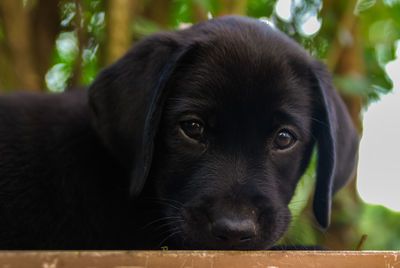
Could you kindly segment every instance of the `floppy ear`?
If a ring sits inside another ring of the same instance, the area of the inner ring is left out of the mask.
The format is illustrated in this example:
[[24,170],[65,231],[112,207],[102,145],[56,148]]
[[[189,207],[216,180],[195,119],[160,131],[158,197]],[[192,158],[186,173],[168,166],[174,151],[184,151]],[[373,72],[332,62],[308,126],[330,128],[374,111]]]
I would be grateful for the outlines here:
[[322,228],[327,228],[330,222],[330,218],[332,195],[338,190],[350,179],[353,174],[357,160],[358,139],[358,134],[353,124],[346,107],[333,86],[330,75],[322,62],[314,61],[312,68],[313,83],[315,91],[315,94],[319,96],[317,102],[314,106],[317,107],[314,116],[317,120],[314,121],[314,135],[317,139],[318,153],[317,175],[313,206],[314,214],[318,222]]
[[103,142],[110,151],[130,173],[130,194],[136,196],[141,192],[146,180],[152,160],[154,141],[161,115],[162,108],[165,97],[164,89],[179,60],[188,50],[190,46],[184,44],[177,32],[165,32],[150,36],[139,42],[121,59],[101,72],[89,89],[89,103],[92,114],[92,120],[95,128]]

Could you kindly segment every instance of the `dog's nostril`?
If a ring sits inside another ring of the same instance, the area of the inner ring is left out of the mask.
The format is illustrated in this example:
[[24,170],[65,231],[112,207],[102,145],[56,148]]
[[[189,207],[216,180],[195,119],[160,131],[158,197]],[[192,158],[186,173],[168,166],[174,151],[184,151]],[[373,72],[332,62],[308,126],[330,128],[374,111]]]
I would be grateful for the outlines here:
[[246,242],[253,240],[256,235],[256,227],[254,221],[250,219],[220,218],[212,223],[211,227],[211,231],[215,238],[221,242],[226,244],[227,248],[233,247]]

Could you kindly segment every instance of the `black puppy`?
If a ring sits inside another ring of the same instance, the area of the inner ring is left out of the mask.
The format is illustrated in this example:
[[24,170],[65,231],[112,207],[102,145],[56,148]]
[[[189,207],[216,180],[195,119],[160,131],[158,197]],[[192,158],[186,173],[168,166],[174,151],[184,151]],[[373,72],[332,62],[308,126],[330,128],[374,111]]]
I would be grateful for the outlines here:
[[119,61],[102,71],[88,90],[71,91],[61,94],[17,94],[0,97],[0,249],[157,249],[164,245],[174,249],[269,249],[280,239],[287,229],[291,219],[288,207],[298,181],[307,167],[314,145],[318,146],[318,163],[314,207],[315,218],[324,229],[329,225],[332,194],[345,184],[355,167],[358,138],[345,107],[335,91],[323,64],[314,59],[288,37],[257,20],[239,17],[225,17],[196,25],[186,30],[157,33],[139,42]]

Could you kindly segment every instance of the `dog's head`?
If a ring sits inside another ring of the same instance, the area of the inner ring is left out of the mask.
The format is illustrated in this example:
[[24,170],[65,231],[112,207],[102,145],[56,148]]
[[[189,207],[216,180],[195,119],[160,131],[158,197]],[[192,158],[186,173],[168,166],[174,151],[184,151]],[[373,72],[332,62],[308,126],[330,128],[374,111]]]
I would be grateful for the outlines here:
[[256,20],[239,17],[226,17],[198,24],[186,30],[155,34],[139,42],[122,59],[102,72],[91,87],[89,93],[95,127],[106,145],[131,173],[131,195],[139,196],[144,188],[168,204],[162,209],[165,219],[170,219],[171,235],[178,248],[215,249],[268,249],[284,234],[290,222],[289,204],[299,180],[308,165],[313,148],[317,143],[318,153],[317,179],[314,198],[314,213],[319,224],[325,228],[329,223],[332,194],[346,182],[354,169],[358,139],[346,109],[333,87],[323,64],[314,59],[285,35]]

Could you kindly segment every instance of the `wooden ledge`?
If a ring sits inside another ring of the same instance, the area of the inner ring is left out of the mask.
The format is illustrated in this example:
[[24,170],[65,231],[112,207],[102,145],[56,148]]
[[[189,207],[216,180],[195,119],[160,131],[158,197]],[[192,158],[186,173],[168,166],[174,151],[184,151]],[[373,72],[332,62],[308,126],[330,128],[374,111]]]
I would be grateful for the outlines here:
[[333,267],[348,268],[361,267],[366,268],[371,267],[400,268],[400,251],[246,251],[125,251],[14,251],[0,251],[0,268],[7,268],[85,268],[157,268],[161,267],[174,268],[236,268],[253,267],[274,268],[297,267],[322,267],[326,268]]

